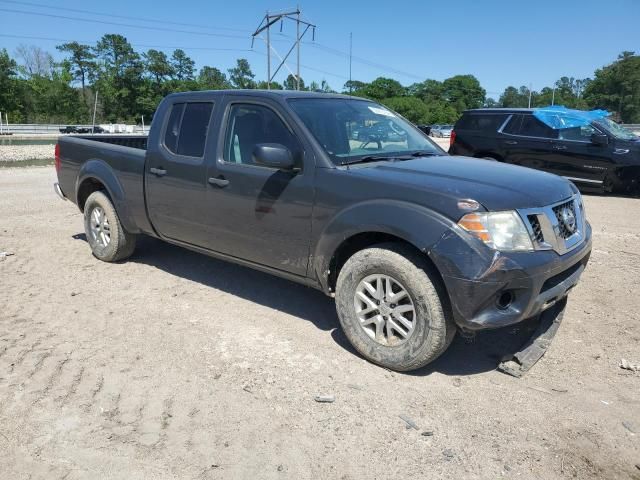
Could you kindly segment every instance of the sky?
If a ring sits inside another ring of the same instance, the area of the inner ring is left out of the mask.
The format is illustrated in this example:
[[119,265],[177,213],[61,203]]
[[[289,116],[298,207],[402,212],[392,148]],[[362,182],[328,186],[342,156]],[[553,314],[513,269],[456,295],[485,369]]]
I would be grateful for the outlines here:
[[[507,85],[531,85],[535,91],[551,85],[562,76],[581,78],[592,77],[594,70],[610,63],[624,50],[640,52],[640,0],[529,0],[381,1],[299,0],[302,18],[316,25],[314,41],[309,30],[301,47],[301,75],[305,82],[325,80],[338,91],[349,78],[349,50],[351,33],[353,50],[352,75],[353,80],[370,81],[379,76],[395,78],[405,85],[429,78],[441,80],[456,74],[474,74],[491,97],[497,98]],[[174,47],[183,48],[195,61],[198,68],[208,64],[225,71],[234,65],[237,58],[247,58],[258,80],[267,79],[266,43],[258,39],[251,50],[251,36],[267,10],[274,12],[295,9],[295,4],[288,0],[254,1],[183,0],[179,2],[162,0],[112,0],[101,2],[78,0],[0,0],[0,46],[13,54],[19,44],[36,45],[61,58],[54,46],[63,42],[75,40],[93,44],[105,33],[121,33],[140,51],[154,48],[171,53]],[[273,45],[281,57],[287,52],[295,35],[296,23],[289,21],[272,28]],[[282,81],[289,72],[283,67],[275,80]],[[295,55],[288,66],[295,72]],[[110,17],[86,12],[121,16]],[[47,15],[34,15],[18,12],[30,12]],[[277,57],[272,59],[275,70]]]

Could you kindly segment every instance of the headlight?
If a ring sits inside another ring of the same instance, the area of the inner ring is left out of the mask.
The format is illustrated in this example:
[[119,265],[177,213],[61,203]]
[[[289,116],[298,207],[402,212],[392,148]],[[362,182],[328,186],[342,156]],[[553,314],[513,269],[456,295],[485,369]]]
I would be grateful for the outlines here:
[[458,223],[461,227],[482,241],[491,248],[503,251],[523,251],[534,250],[530,236],[520,216],[514,211],[506,211],[502,212],[486,212],[470,213],[464,216]]

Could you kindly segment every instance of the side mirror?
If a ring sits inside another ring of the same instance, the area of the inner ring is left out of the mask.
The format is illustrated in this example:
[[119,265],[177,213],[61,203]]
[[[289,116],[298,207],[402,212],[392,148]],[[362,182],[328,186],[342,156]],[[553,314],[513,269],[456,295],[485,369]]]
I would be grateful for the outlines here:
[[275,143],[265,143],[263,144],[257,144],[252,153],[255,164],[282,170],[292,170],[295,165],[294,159],[291,151],[283,145]]
[[604,134],[594,133],[591,136],[591,140],[592,144],[600,146],[604,146],[608,145],[609,141],[609,140],[608,136]]

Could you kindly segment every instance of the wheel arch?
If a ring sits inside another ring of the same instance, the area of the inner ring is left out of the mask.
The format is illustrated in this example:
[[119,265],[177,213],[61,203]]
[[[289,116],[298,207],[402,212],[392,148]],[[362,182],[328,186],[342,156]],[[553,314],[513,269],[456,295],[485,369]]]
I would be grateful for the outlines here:
[[325,293],[330,294],[334,291],[338,273],[348,258],[356,252],[373,245],[381,243],[399,243],[407,245],[424,256],[426,260],[441,279],[441,275],[437,267],[429,255],[431,246],[436,244],[453,225],[451,221],[442,215],[424,207],[400,201],[377,200],[356,204],[341,212],[326,226],[316,245],[312,265],[316,277]]
[[76,183],[76,203],[81,211],[84,211],[84,206],[88,197],[95,191],[103,191],[109,198],[113,205],[124,228],[128,231],[133,233],[137,233],[138,229],[133,220],[128,206],[126,200],[124,190],[112,168],[104,161],[96,159],[92,159],[83,164],[78,175]]

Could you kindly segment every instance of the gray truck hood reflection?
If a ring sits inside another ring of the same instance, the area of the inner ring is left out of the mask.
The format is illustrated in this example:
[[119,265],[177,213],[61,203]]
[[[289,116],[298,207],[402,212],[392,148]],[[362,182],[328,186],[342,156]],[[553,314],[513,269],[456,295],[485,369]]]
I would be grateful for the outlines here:
[[392,182],[403,188],[424,190],[426,194],[446,196],[456,200],[471,198],[476,200],[492,211],[546,206],[563,200],[574,194],[571,184],[567,180],[552,174],[499,162],[466,157],[446,156],[434,156],[406,160],[357,165],[351,169],[353,174],[368,177],[372,180],[379,180],[388,188]]

